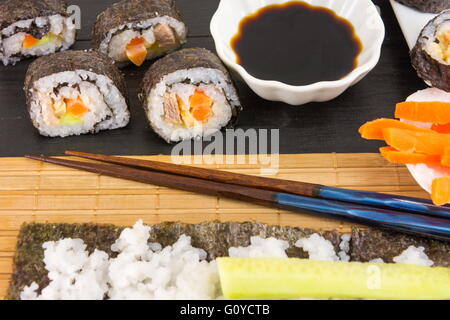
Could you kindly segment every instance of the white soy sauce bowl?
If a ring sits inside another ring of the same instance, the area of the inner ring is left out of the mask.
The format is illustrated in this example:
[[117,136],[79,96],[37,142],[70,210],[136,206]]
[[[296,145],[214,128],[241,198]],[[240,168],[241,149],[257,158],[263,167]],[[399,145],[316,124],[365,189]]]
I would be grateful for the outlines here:
[[[346,19],[354,26],[356,33],[362,42],[363,48],[358,58],[358,64],[356,68],[340,80],[319,82],[303,86],[293,86],[277,81],[270,81],[258,79],[248,73],[241,65],[237,64],[237,56],[231,46],[232,39],[239,31],[239,26],[242,19],[264,7],[274,4],[282,4],[288,2],[284,0],[221,0],[219,7],[212,19],[210,27],[218,55],[228,67],[238,73],[254,92],[265,100],[280,101],[292,105],[301,105],[311,102],[320,102],[332,100],[340,95],[350,87],[362,80],[378,63],[381,53],[381,49],[385,34],[385,27],[376,7],[371,0],[308,0],[302,1],[311,5],[328,8],[334,11],[337,15]],[[301,73],[301,67],[297,72]]]

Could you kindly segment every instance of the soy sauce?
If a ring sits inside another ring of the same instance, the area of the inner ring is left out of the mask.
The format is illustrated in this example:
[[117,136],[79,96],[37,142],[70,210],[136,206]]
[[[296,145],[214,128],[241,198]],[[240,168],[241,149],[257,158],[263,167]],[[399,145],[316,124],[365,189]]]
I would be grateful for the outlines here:
[[244,67],[254,77],[265,80],[276,80],[290,85],[301,86],[323,81],[331,81],[338,80],[344,77],[358,66],[358,57],[362,50],[362,44],[355,32],[353,25],[345,19],[338,16],[331,10],[326,8],[313,6],[301,1],[293,1],[278,5],[270,5],[243,19],[240,24],[239,31],[232,40],[231,45],[237,56],[237,63]]

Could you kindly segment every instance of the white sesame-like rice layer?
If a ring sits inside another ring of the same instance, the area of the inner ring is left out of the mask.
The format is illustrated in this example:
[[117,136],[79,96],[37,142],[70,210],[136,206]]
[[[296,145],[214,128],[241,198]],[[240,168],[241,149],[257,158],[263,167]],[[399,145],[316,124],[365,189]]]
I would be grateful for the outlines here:
[[[89,133],[95,133],[103,130],[120,128],[125,126],[129,123],[130,116],[125,98],[109,77],[80,69],[75,71],[68,71],[55,74],[42,78],[35,82],[32,91],[32,99],[30,109],[30,115],[34,125],[42,135],[53,137],[66,137],[72,135],[79,135]],[[61,84],[68,84],[63,87],[71,88],[74,84],[80,87],[82,101],[87,103],[90,109],[83,118],[83,123],[75,125],[65,125],[49,124],[45,112],[45,98],[52,94],[54,89]]]
[[[166,76],[151,90],[147,102],[148,118],[154,130],[164,139],[169,142],[176,142],[189,139],[202,137],[213,134],[229,123],[233,115],[233,109],[241,105],[236,92],[233,86],[228,82],[226,77],[222,71],[216,69],[202,68],[195,68],[193,69],[185,69],[177,71]],[[175,91],[184,101],[188,106],[188,98],[194,91],[197,87],[214,100],[212,117],[208,121],[201,123],[197,123],[194,127],[188,128],[164,121],[164,99],[165,93]],[[180,85],[188,79],[190,84]]]
[[[70,17],[67,18],[60,15],[55,15],[47,17],[38,17],[38,18],[19,21],[2,30],[0,34],[0,59],[4,65],[14,64],[21,60],[21,57],[15,57],[19,55],[27,57],[34,57],[46,55],[53,53],[59,50],[67,50],[74,44],[76,35],[76,27],[72,18]],[[50,27],[49,32],[57,36],[51,41],[45,44],[28,49],[23,48],[22,44],[26,36],[26,32],[15,32],[16,28],[25,29],[30,28],[33,22],[39,27],[42,27],[49,23]]]
[[[158,24],[163,24],[168,25],[175,30],[179,40],[182,44],[186,42],[187,30],[186,25],[182,22],[168,16],[163,16],[146,20],[136,23],[128,23],[110,30],[105,38],[101,43],[99,47],[99,51],[112,57],[120,55],[119,50],[123,51],[124,43],[125,45],[131,41],[133,33],[125,33],[128,29],[129,30],[137,34],[137,30],[147,30]],[[114,36],[115,39],[117,41],[112,41]],[[123,36],[120,35],[125,32]]]

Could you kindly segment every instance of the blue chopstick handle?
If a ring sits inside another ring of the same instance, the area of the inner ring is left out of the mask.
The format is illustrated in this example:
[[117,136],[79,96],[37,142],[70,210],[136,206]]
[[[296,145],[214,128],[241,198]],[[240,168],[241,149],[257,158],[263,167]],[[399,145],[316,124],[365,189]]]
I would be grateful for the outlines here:
[[435,205],[430,201],[422,199],[390,195],[379,193],[349,190],[323,186],[320,189],[318,194],[321,198],[354,203],[363,205],[379,207],[397,210],[407,211],[432,216],[450,219],[450,208],[444,206],[440,207]]
[[415,214],[387,210],[348,203],[307,197],[281,193],[276,193],[275,200],[279,206],[287,209],[299,211],[304,210],[311,212],[320,213],[333,218],[342,218],[366,225],[415,234],[430,237],[441,240],[450,241],[450,220]]

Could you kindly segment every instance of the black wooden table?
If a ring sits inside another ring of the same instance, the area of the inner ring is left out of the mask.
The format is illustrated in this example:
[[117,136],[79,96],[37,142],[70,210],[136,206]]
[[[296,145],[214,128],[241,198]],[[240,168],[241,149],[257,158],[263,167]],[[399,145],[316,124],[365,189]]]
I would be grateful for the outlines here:
[[[238,127],[244,129],[280,129],[280,153],[328,153],[333,152],[344,153],[377,152],[376,148],[380,144],[365,141],[360,138],[357,132],[358,127],[365,122],[380,117],[392,117],[395,103],[403,100],[411,93],[426,86],[417,77],[409,61],[407,46],[388,1],[384,0],[374,0],[380,6],[382,17],[386,26],[386,39],[383,46],[382,57],[377,67],[361,82],[333,101],[322,103],[313,103],[298,107],[289,106],[282,103],[265,101],[252,92],[249,88],[237,75],[233,75],[239,90],[241,101],[245,109],[241,115]],[[14,66],[0,67],[0,156],[22,156],[26,154],[37,154],[58,155],[69,149],[110,154],[137,155],[170,154],[173,146],[167,144],[153,133],[147,124],[144,113],[137,97],[143,72],[150,66],[149,62],[141,69],[130,67],[124,70],[127,78],[131,100],[132,119],[129,126],[123,129],[63,139],[42,137],[36,132],[29,119],[22,89],[25,72],[30,62],[24,61]],[[214,51],[214,43],[209,31],[209,22],[218,5],[219,0],[177,0],[178,5],[189,28],[189,38],[186,47],[204,47]],[[78,34],[78,41],[73,49],[83,49],[90,48],[90,35],[92,26],[98,13],[115,0],[69,0],[70,3],[80,6],[82,14],[82,28]]]

